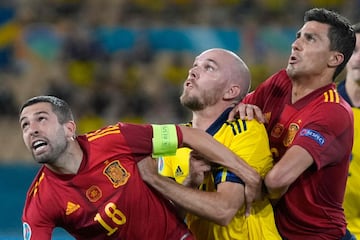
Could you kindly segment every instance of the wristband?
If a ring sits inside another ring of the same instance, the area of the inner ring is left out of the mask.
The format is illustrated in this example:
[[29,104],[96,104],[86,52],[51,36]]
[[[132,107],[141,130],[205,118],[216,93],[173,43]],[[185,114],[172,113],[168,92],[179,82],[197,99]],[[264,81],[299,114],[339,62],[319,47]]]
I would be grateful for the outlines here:
[[153,148],[153,152],[152,157],[156,158],[162,156],[176,155],[175,154],[178,147],[178,139],[177,135],[176,126],[173,124],[168,124],[158,125],[154,124],[152,125],[153,131],[153,136],[152,140]]

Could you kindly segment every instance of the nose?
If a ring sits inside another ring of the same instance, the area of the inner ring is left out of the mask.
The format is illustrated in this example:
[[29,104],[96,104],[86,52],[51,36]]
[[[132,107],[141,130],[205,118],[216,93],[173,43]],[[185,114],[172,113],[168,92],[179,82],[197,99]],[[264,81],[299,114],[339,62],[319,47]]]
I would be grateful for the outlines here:
[[37,124],[35,123],[30,123],[29,126],[29,130],[28,128],[29,132],[28,130],[29,135],[33,136],[37,136],[39,134],[39,130]]
[[292,50],[300,50],[301,49],[300,38],[298,38],[292,43],[291,48],[292,46]]
[[196,79],[198,78],[199,74],[197,70],[197,67],[192,67],[191,69],[190,67],[189,73],[189,77]]

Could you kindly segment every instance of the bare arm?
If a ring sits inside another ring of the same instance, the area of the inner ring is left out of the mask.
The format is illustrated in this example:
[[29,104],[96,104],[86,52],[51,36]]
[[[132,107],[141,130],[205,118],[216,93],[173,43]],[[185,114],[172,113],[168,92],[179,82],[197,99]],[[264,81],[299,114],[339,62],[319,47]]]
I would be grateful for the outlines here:
[[157,174],[156,167],[154,167],[154,160],[149,157],[137,163],[143,179],[146,182],[166,197],[185,210],[194,214],[221,225],[227,225],[231,220],[239,209],[244,203],[244,186],[238,183],[225,182],[218,185],[217,192],[206,192],[183,186],[166,177],[161,176]]
[[296,145],[289,148],[283,157],[274,166],[265,177],[265,184],[269,193],[269,197],[272,199],[278,199],[285,194],[290,185],[309,167],[313,164],[314,161],[311,155],[303,148]]
[[251,204],[255,199],[259,199],[261,196],[261,187],[262,181],[260,175],[242,159],[220,143],[215,140],[208,134],[201,130],[184,126],[180,126],[181,130],[183,133],[183,139],[184,145],[193,149],[202,154],[208,160],[212,162],[217,163],[228,168],[232,172],[242,179],[245,184],[245,199],[247,208],[246,212],[249,213],[250,211]]

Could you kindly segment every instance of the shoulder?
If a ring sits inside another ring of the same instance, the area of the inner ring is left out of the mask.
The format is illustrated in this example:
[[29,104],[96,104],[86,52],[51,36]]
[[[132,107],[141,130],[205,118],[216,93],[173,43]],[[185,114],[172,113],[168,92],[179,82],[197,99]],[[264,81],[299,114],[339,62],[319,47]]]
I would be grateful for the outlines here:
[[286,72],[286,70],[282,69],[269,77],[262,83],[256,88],[254,92],[256,92],[260,94],[259,92],[263,92],[261,94],[263,98],[269,97],[272,96],[281,96],[285,94],[291,86],[291,81],[289,77]]
[[278,83],[276,84],[282,83],[282,82],[291,84],[290,78],[289,77],[285,69],[281,69],[281,70],[277,72],[270,76],[267,80],[271,82]]
[[336,92],[330,90],[325,92],[323,96],[319,99],[317,104],[315,103],[312,107],[309,103],[309,116],[310,123],[321,126],[329,131],[336,132],[339,134],[348,131],[352,131],[354,122],[352,110],[350,106],[345,100],[338,96],[336,96]]
[[[41,219],[46,218],[50,219],[55,212],[55,207],[57,200],[54,193],[57,191],[56,184],[52,183],[47,175],[46,171],[44,171],[45,167],[43,167],[35,178],[27,193],[24,209],[24,216],[28,222],[29,220],[36,221]],[[44,206],[43,203],[48,203]]]
[[257,142],[263,142],[268,140],[266,129],[264,125],[256,120],[250,120],[252,121],[246,120],[237,119],[233,121],[226,122],[223,126],[214,136],[215,139],[227,146],[235,146],[241,144],[245,144],[250,143],[254,144]]
[[248,120],[234,119],[236,120],[226,122],[225,124],[227,129],[232,131],[231,132],[235,135],[240,134],[251,131],[266,131],[264,124],[261,123],[256,120]]

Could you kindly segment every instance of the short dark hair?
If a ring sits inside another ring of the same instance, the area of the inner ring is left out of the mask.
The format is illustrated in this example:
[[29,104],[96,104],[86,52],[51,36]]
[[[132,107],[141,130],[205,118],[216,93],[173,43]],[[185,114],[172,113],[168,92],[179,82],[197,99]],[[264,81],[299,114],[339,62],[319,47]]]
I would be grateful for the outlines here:
[[333,11],[328,10],[323,8],[314,8],[305,12],[304,22],[312,21],[316,21],[322,23],[330,25],[328,35],[330,42],[330,51],[337,51],[341,52],[344,56],[344,60],[336,69],[334,74],[333,81],[337,76],[344,68],[351,56],[355,47],[356,42],[355,33],[353,28],[350,23],[348,19],[341,15]]
[[20,115],[24,108],[25,108],[34,104],[43,102],[50,103],[52,107],[53,112],[57,115],[58,120],[60,124],[63,124],[69,121],[73,121],[74,119],[72,112],[69,106],[66,101],[63,100],[54,96],[36,96],[34,97],[29,99],[24,103],[20,109],[19,114],[20,112]]
[[354,30],[355,33],[360,33],[360,22],[358,23],[357,23],[352,26]]

